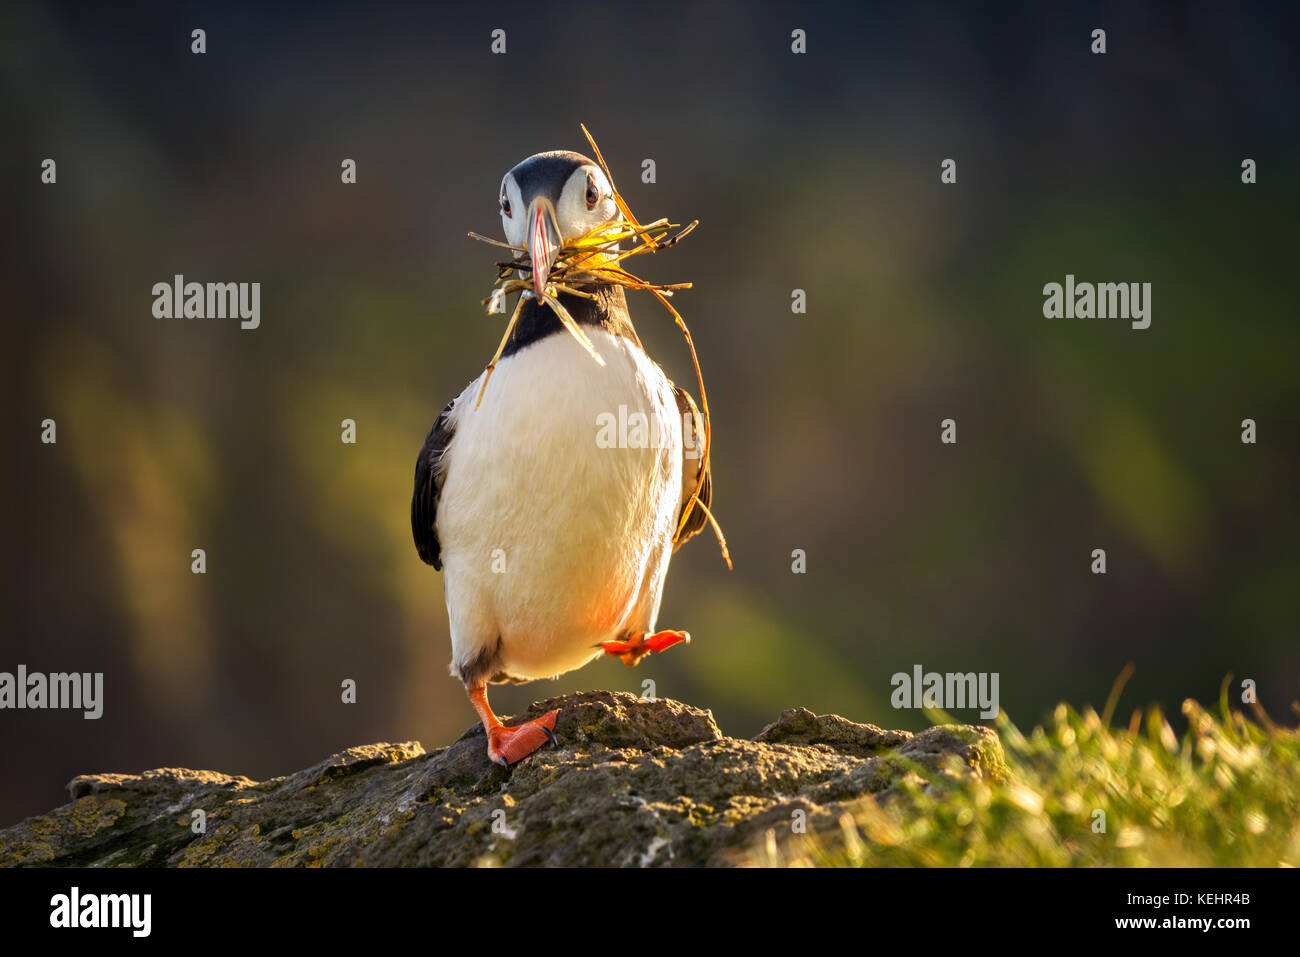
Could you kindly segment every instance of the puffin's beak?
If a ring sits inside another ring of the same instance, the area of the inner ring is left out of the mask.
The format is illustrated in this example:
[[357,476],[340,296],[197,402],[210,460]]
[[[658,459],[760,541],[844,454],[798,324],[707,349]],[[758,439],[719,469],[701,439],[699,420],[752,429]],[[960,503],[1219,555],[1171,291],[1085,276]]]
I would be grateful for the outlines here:
[[533,285],[535,293],[539,296],[545,291],[551,270],[558,257],[561,243],[553,205],[548,198],[538,197],[530,205],[528,213],[529,229],[527,240],[527,249],[533,268]]

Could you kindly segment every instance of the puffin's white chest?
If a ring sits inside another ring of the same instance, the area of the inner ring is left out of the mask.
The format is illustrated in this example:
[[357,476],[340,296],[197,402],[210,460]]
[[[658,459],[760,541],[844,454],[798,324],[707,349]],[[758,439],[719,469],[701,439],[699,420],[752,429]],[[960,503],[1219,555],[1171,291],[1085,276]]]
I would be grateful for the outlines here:
[[594,644],[617,636],[634,610],[647,579],[662,588],[662,568],[671,550],[672,526],[681,494],[682,429],[672,388],[661,370],[633,342],[598,329],[588,333],[605,366],[598,366],[569,335],[552,335],[499,362],[478,408],[474,408],[481,376],[458,399],[453,411],[455,432],[446,454],[446,477],[437,514],[455,662],[486,653],[498,655],[501,669],[516,677],[548,677],[579,666],[599,653]]

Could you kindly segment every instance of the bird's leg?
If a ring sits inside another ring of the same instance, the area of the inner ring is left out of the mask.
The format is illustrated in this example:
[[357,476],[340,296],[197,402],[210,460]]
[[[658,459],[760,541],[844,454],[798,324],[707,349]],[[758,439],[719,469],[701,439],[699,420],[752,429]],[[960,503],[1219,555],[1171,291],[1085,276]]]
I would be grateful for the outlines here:
[[556,738],[553,732],[559,711],[553,710],[539,717],[512,727],[505,727],[491,709],[487,699],[486,685],[480,683],[467,689],[467,694],[481,720],[487,735],[487,749],[490,760],[507,768],[536,751],[548,741],[556,744]]
[[666,630],[650,634],[642,632],[637,633],[627,640],[615,640],[603,642],[599,645],[606,654],[619,658],[628,666],[635,666],[643,656],[652,652],[658,653],[680,642],[689,643],[691,639],[688,631]]

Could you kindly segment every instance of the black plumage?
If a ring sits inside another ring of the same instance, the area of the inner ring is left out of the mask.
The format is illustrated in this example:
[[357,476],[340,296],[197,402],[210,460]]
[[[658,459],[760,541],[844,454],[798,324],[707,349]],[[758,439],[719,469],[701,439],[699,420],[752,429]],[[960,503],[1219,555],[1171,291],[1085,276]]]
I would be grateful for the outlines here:
[[[685,460],[701,463],[704,468],[696,468],[691,476],[684,475],[684,482],[694,481],[699,483],[698,497],[707,509],[711,509],[711,469],[703,454],[705,450],[705,432],[703,418],[694,400],[686,390],[674,385],[674,393],[679,411],[683,418],[683,437],[686,442],[686,415],[690,416],[691,435],[698,458]],[[674,552],[685,542],[703,530],[707,523],[706,511],[696,506],[691,508],[684,527],[681,523],[682,514],[689,505],[689,499],[678,514],[676,523],[680,530],[674,541]]]
[[561,189],[573,171],[579,168],[592,165],[592,161],[581,154],[573,151],[558,150],[536,154],[516,166],[511,171],[522,195],[526,197],[542,196],[554,203],[559,203]]
[[454,434],[450,419],[450,413],[455,403],[454,399],[445,407],[426,437],[417,459],[411,510],[412,530],[417,551],[421,559],[438,570],[442,570],[439,541],[436,526],[436,517],[439,494],[442,486],[441,460]]
[[[568,293],[560,293],[558,298],[579,326],[601,326],[612,334],[625,337],[642,346],[630,319],[624,291],[621,287],[609,285],[576,286],[596,298],[590,299]],[[530,297],[523,304],[514,330],[502,353],[503,359],[550,335],[567,333],[560,319],[549,305]]]

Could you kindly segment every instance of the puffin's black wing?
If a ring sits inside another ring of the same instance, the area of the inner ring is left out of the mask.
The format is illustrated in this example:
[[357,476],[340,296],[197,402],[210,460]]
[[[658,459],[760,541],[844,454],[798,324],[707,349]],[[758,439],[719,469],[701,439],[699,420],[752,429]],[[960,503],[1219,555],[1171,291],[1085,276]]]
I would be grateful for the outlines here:
[[443,481],[442,457],[453,435],[450,414],[454,404],[454,399],[444,409],[425,439],[416,464],[411,511],[412,530],[417,552],[422,560],[441,571],[440,548],[436,526],[436,512]]
[[[683,469],[681,505],[676,517],[676,526],[681,526],[682,514],[699,485],[699,497],[707,509],[711,507],[711,466],[703,459],[706,448],[703,418],[691,396],[684,389],[674,386],[675,397],[683,422]],[[708,521],[704,510],[695,504],[691,509],[685,524],[676,535],[673,545],[674,551],[704,528]]]

